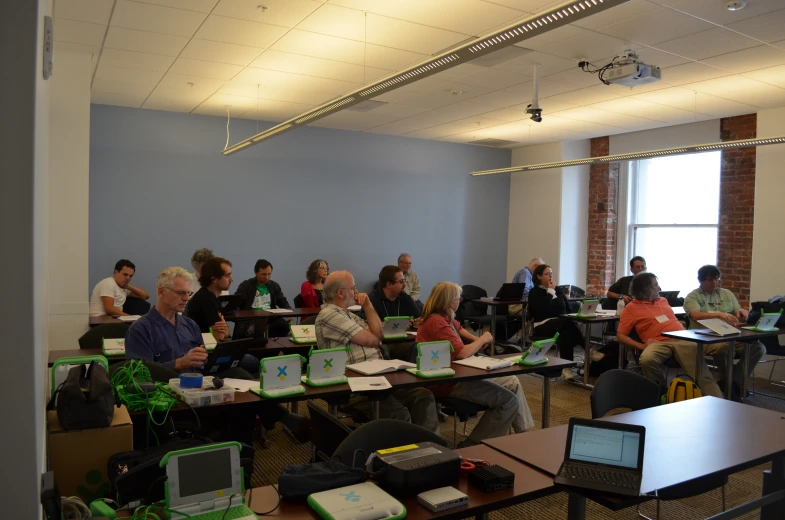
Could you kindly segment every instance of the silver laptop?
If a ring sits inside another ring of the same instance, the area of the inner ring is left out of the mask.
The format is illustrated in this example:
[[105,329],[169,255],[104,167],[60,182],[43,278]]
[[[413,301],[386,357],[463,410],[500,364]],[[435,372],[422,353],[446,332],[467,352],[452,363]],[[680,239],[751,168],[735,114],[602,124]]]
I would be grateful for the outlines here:
[[698,320],[696,321],[708,329],[694,329],[696,333],[716,336],[727,336],[740,333],[740,330],[730,325],[726,322],[718,318],[712,318],[714,319]]

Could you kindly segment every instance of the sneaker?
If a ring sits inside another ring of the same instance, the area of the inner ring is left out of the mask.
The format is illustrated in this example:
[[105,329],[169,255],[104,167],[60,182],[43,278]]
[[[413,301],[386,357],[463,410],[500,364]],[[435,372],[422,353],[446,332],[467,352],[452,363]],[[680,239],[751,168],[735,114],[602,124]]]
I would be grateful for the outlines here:
[[570,368],[566,368],[562,370],[561,376],[565,381],[569,381],[574,380],[574,376]]
[[590,353],[590,357],[592,362],[597,362],[603,359],[606,355],[595,348],[592,348]]

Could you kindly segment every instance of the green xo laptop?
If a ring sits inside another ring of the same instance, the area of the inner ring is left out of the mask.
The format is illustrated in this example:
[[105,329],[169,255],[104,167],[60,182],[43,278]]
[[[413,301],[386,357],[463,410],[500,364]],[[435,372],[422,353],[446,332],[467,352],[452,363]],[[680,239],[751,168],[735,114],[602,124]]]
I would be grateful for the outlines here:
[[319,350],[312,347],[309,353],[309,361],[306,374],[301,378],[303,383],[310,386],[326,386],[345,383],[349,380],[345,374],[347,353],[351,347],[342,347]]
[[544,364],[548,362],[546,355],[550,349],[554,346],[560,334],[556,333],[553,338],[533,342],[532,346],[525,352],[523,354],[520,359],[515,362],[518,364],[528,366],[534,366]]
[[295,354],[264,358],[260,361],[260,386],[249,390],[265,398],[272,399],[296,395],[304,393],[305,389],[301,384],[301,362],[306,361],[302,356]]
[[747,326],[741,327],[744,329],[759,332],[769,332],[778,330],[776,324],[779,320],[784,310],[780,308],[780,311],[776,313],[762,313],[760,318],[754,326]]
[[256,514],[245,504],[244,493],[244,476],[240,461],[241,445],[236,442],[227,442],[168,452],[160,462],[160,468],[166,468],[167,478],[165,485],[165,501],[167,518],[174,520],[186,519],[199,520],[258,520]]
[[389,316],[384,318],[383,329],[383,335],[384,339],[403,339],[407,337],[406,332],[409,326],[409,321],[414,318],[410,316]]
[[416,363],[418,367],[407,369],[407,372],[422,378],[448,377],[456,374],[451,367],[451,354],[454,350],[450,341],[442,340],[444,341],[423,342],[416,345],[418,352]]
[[290,338],[293,343],[303,345],[316,345],[317,341],[315,333],[315,325],[298,325],[290,324]]

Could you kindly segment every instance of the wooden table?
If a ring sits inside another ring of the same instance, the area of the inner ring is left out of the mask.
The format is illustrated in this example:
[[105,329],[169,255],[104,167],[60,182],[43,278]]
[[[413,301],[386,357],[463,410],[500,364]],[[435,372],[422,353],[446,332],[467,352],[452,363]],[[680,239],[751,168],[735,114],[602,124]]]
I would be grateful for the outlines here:
[[[600,420],[645,426],[646,430],[644,465],[641,494],[647,494],[697,478],[714,474],[730,474],[771,461],[773,469],[764,475],[764,494],[785,490],[785,414],[708,396],[700,398],[607,417]],[[555,475],[564,459],[567,434],[567,425],[491,439],[482,442],[487,445],[551,475]],[[613,509],[620,509],[638,503],[640,499],[620,499],[597,493],[580,491],[586,496]],[[785,519],[785,502],[766,507],[762,519]],[[571,492],[570,509],[585,507],[585,498],[574,499]],[[583,518],[571,514],[570,518]]]
[[[486,446],[482,445],[456,450],[458,454],[467,458],[486,460],[490,463],[502,466],[515,474],[514,488],[490,493],[486,493],[470,486],[467,477],[461,476],[454,486],[469,497],[469,505],[446,510],[440,513],[433,513],[417,502],[416,496],[398,497],[407,510],[407,519],[414,520],[436,518],[445,520],[471,517],[484,518],[489,512],[546,496],[561,490],[552,483],[552,478],[505,455]],[[305,502],[279,501],[277,490],[271,486],[250,489],[246,494],[246,503],[252,510],[263,513],[276,509],[264,516],[283,518],[290,520],[317,520],[321,518]],[[118,512],[118,518],[127,518],[133,515],[128,511]]]
[[746,397],[747,389],[747,375],[749,371],[749,351],[747,343],[766,337],[771,337],[785,334],[785,328],[780,328],[775,331],[759,332],[741,329],[741,333],[727,336],[718,336],[707,334],[702,334],[692,329],[662,333],[664,336],[675,339],[693,342],[698,345],[696,356],[696,381],[701,382],[703,370],[704,344],[730,343],[726,353],[725,396],[727,400],[731,398],[733,360],[735,352],[735,342],[741,342],[745,346],[742,361],[742,370],[743,378],[740,398],[742,403]]
[[106,324],[121,323],[125,323],[130,324],[134,322],[126,322],[115,317],[107,315],[100,316],[89,316],[89,321],[88,323],[91,328],[99,325]]
[[320,307],[314,307],[310,308],[294,308],[289,312],[282,313],[259,310],[239,310],[233,313],[225,314],[224,317],[227,321],[237,321],[246,319],[267,318],[275,318],[279,317],[283,318],[296,317],[296,318],[313,316],[318,315],[321,309]]
[[[513,299],[480,298],[478,299],[469,300],[470,302],[484,304],[490,306],[491,310],[491,318],[492,318],[490,330],[492,337],[492,341],[489,347],[488,352],[493,354],[494,350],[496,333],[496,321],[497,307],[501,306],[516,305],[525,305],[527,302],[527,298]],[[523,310],[520,315],[523,316]]]

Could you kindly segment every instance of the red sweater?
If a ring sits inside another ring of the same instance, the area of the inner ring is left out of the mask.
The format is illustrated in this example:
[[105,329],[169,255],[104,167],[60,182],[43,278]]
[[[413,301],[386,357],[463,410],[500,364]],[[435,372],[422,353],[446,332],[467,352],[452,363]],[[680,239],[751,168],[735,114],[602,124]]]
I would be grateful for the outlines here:
[[[447,340],[452,344],[454,351],[451,355],[451,359],[455,360],[458,353],[463,349],[464,345],[463,341],[459,334],[462,327],[458,321],[453,320],[453,328],[446,317],[437,314],[433,314],[423,321],[417,331],[417,339],[418,343],[434,341],[442,341]],[[448,397],[456,384],[446,384],[433,386],[429,388],[437,399],[442,399]]]

